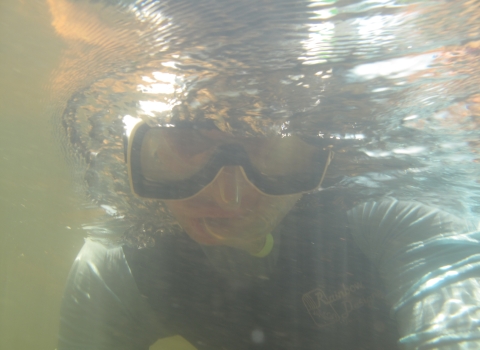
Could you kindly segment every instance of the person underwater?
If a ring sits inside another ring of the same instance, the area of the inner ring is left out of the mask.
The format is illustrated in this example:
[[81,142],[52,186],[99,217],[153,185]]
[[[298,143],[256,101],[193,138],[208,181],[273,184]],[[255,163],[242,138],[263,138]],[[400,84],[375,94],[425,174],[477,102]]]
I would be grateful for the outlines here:
[[[342,140],[334,135],[369,131],[377,115],[387,114],[377,99],[365,97],[369,82],[347,85],[344,68],[374,61],[380,52],[393,52],[407,41],[418,50],[426,41],[430,51],[430,36],[407,38],[394,27],[386,40],[367,41],[359,38],[357,13],[346,19],[350,7],[331,20],[338,32],[318,25],[330,20],[323,11],[327,2],[250,0],[156,1],[88,1],[48,0],[55,29],[70,45],[51,87],[67,102],[57,122],[80,185],[103,215],[95,222],[83,226],[89,235],[72,266],[62,300],[58,350],[157,349],[468,349],[480,347],[480,277],[479,232],[475,224],[431,206],[397,196],[403,189],[371,195],[371,187],[354,192],[345,182],[371,169],[372,161],[362,152],[361,139]],[[376,5],[368,9],[368,15],[386,10]],[[345,35],[353,48],[346,51],[342,45]],[[402,12],[402,5],[387,10]],[[373,56],[354,56],[365,51]]]
[[[129,117],[125,120],[125,157],[131,190],[137,197],[164,202],[187,235],[166,235],[159,238],[154,247],[139,249],[91,238],[87,240],[72,269],[63,302],[59,349],[146,349],[154,343],[159,348],[221,349],[226,348],[311,349],[315,348],[370,349],[394,348],[397,338],[396,323],[405,349],[444,342],[449,349],[453,341],[475,343],[472,314],[478,308],[475,298],[477,287],[471,264],[462,259],[445,267],[445,257],[438,259],[439,252],[449,252],[450,260],[472,250],[468,225],[455,217],[424,205],[387,198],[358,205],[348,211],[343,218],[348,224],[342,226],[337,215],[319,218],[318,207],[295,209],[303,194],[318,190],[334,157],[332,151],[322,143],[315,144],[300,136],[240,137],[221,131],[210,121],[197,125],[181,123],[175,127],[151,126],[140,119]],[[459,296],[466,313],[459,314],[449,306],[453,296]],[[396,322],[390,318],[387,305],[393,305]],[[463,278],[451,272],[465,270]],[[379,277],[371,268],[372,263],[380,272]],[[380,288],[382,278],[388,291]],[[320,232],[316,224],[325,226]]]

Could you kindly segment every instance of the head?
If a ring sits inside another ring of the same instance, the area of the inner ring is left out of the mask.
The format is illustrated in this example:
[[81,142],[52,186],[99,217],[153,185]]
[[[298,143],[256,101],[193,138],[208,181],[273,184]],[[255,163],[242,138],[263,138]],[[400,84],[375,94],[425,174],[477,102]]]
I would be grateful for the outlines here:
[[131,189],[139,197],[162,200],[190,237],[202,245],[224,245],[256,253],[262,249],[268,236],[304,193],[318,189],[322,182],[333,155],[331,150],[323,144],[311,144],[296,135],[277,135],[241,137],[218,129],[211,123],[204,123],[203,127],[192,123],[164,126],[157,125],[151,126],[139,119],[126,116],[126,158]]
[[[340,103],[341,98],[350,99],[360,90],[346,91],[332,72],[332,64],[314,56],[309,18],[313,15],[311,2],[302,0],[272,2],[268,0],[250,1],[240,8],[235,1],[210,0],[201,2],[161,1],[95,1],[50,0],[56,30],[69,41],[74,54],[67,55],[55,80],[58,88],[63,91],[65,82],[78,81],[70,89],[76,89],[61,118],[71,153],[75,154],[80,174],[84,174],[87,194],[99,205],[116,209],[113,221],[126,223],[122,226],[129,237],[155,234],[168,231],[177,224],[199,243],[209,245],[225,245],[254,253],[263,246],[267,237],[304,194],[318,189],[328,164],[331,146],[339,141],[338,135],[363,133],[360,124],[350,122],[359,116],[368,115],[372,106],[370,102]],[[130,117],[156,130],[186,130],[181,133],[158,131],[151,134],[151,142],[159,152],[150,154],[143,165],[128,167],[141,156],[123,161],[123,135],[126,122]],[[187,188],[186,193],[171,196],[140,193],[135,189],[134,172],[139,169],[155,183],[163,183],[165,188]],[[333,41],[331,34],[322,37],[327,46]]]

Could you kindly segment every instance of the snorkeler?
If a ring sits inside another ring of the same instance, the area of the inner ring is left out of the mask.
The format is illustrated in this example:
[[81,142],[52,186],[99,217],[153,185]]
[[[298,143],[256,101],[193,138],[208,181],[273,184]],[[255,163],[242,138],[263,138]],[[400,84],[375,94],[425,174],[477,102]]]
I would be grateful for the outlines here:
[[[316,190],[322,182],[333,156],[330,148],[310,144],[298,136],[236,137],[219,130],[211,123],[173,127],[151,126],[139,120],[126,136],[126,160],[131,188],[137,197],[164,201],[186,234],[160,236],[154,247],[139,250],[88,238],[72,269],[64,299],[59,349],[146,349],[160,338],[159,348],[234,349],[266,348],[271,349],[302,349],[325,348],[354,349],[383,349],[395,347],[396,337],[395,322],[389,318],[387,305],[392,305],[406,349],[441,341],[451,342],[463,333],[462,343],[475,334],[469,332],[476,309],[474,267],[458,258],[466,252],[473,254],[468,226],[454,217],[423,205],[387,199],[361,204],[348,211],[342,220],[328,209],[328,196],[319,200],[323,203],[312,208],[295,209],[303,194]],[[387,295],[380,289],[380,279],[353,243],[351,236],[378,270],[389,291]],[[459,314],[450,305],[452,297],[460,298],[467,313]],[[466,272],[461,278],[455,273],[462,270]],[[438,255],[445,251],[452,256]]]
[[[173,2],[165,1],[87,3],[50,0],[57,31],[77,44],[82,40],[92,46],[57,79],[64,82],[85,72],[71,68],[92,69],[94,77],[78,89],[69,100],[61,119],[67,145],[81,172],[88,195],[106,214],[97,222],[84,226],[89,234],[71,269],[63,299],[58,349],[377,349],[469,349],[480,344],[479,234],[472,224],[433,207],[384,196],[364,196],[344,192],[344,177],[353,177],[367,157],[352,159],[348,141],[332,136],[335,130],[345,130],[360,111],[373,114],[372,102],[340,103],[337,95],[341,92],[329,71],[298,63],[305,35],[300,29],[312,5],[306,1],[289,2],[251,1],[243,7],[232,1]],[[81,60],[106,60],[97,71]],[[332,115],[339,115],[344,124],[336,124]],[[345,162],[357,163],[353,172]],[[90,5],[97,16],[88,16]],[[136,31],[123,30],[133,24]],[[130,40],[139,34],[138,42]]]

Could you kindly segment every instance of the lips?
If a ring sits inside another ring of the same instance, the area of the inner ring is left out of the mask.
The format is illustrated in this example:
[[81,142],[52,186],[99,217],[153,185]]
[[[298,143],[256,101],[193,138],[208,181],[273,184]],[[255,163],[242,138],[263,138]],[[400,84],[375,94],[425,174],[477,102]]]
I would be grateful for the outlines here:
[[205,245],[222,245],[231,244],[232,240],[236,241],[243,238],[246,233],[251,232],[251,225],[257,226],[257,220],[265,209],[270,207],[269,201],[261,201],[262,198],[256,190],[251,190],[245,189],[242,194],[241,201],[238,206],[230,206],[219,198],[218,193],[207,187],[207,190],[197,197],[179,201],[165,201],[170,211],[177,219],[179,223],[189,236],[198,243]]
[[204,225],[204,220],[195,218],[196,219],[190,218],[192,219],[188,219],[188,223],[189,223],[192,229],[189,234],[194,240],[201,244],[210,245],[221,245],[221,241],[217,238],[213,237],[207,230]]

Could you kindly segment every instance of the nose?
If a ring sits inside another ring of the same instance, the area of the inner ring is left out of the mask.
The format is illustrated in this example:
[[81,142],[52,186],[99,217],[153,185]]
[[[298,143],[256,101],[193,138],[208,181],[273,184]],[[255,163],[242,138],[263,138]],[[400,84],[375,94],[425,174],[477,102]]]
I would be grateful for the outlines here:
[[240,166],[226,166],[221,169],[213,183],[212,183],[215,195],[216,202],[223,208],[234,209],[240,207],[243,192],[247,184],[246,178]]

